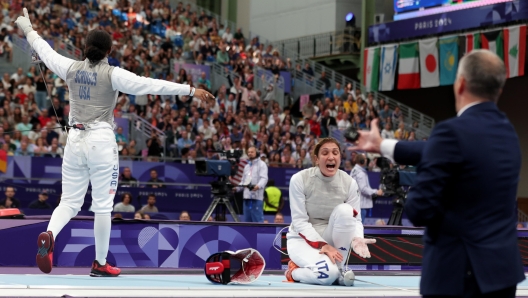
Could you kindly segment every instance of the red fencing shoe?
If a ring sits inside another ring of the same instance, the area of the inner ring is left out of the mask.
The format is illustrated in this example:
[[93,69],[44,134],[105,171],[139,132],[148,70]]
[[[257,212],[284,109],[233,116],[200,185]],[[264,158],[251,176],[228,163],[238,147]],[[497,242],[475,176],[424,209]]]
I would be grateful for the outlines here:
[[288,263],[288,268],[285,273],[285,277],[286,277],[288,282],[297,282],[293,279],[292,274],[292,273],[295,269],[300,268],[294,262],[290,260]]
[[91,271],[90,276],[95,277],[114,277],[118,276],[121,272],[122,271],[118,268],[111,265],[110,265],[107,261],[105,265],[100,265],[100,263],[96,260],[94,260]]
[[36,256],[36,262],[40,270],[44,273],[50,273],[52,269],[53,256],[54,246],[54,239],[53,235],[51,231],[43,232],[39,235],[37,242],[38,248],[38,252]]

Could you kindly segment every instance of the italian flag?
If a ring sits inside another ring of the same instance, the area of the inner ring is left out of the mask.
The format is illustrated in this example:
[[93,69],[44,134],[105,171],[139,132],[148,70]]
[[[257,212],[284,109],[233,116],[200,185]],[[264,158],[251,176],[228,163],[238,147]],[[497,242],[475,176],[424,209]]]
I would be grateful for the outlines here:
[[399,60],[398,83],[397,89],[411,89],[420,88],[419,55],[417,42],[412,42],[414,43],[400,44],[399,50],[399,54],[400,60]]
[[505,28],[503,32],[504,36],[504,59],[505,65],[507,69],[507,76],[508,78],[520,76],[524,75],[525,54],[526,50],[526,25],[522,25],[520,26],[516,26]]
[[487,49],[493,52],[499,56],[500,58],[504,60],[503,34],[503,30],[499,29],[500,30],[495,30],[491,31],[483,32],[481,36],[482,40],[482,47],[483,49]]
[[366,48],[364,51],[363,76],[363,84],[366,86],[368,90],[378,90],[379,82],[378,69],[379,71],[380,50],[379,46],[374,48]]

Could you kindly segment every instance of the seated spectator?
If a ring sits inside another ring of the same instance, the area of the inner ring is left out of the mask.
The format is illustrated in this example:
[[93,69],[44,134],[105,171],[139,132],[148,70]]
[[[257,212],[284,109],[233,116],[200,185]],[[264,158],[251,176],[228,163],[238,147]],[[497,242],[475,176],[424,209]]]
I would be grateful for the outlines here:
[[0,206],[4,206],[6,208],[21,208],[20,203],[20,201],[14,197],[15,195],[15,191],[14,187],[9,186],[7,187],[6,188],[5,195],[5,199],[1,201],[0,202]]
[[409,134],[409,133],[405,128],[405,124],[402,122],[400,122],[399,127],[394,133],[394,137],[399,140],[405,140],[408,138]]
[[143,213],[138,211],[139,212],[135,212],[134,217],[134,219],[142,219],[144,218],[143,214],[144,215]]
[[115,204],[113,211],[116,212],[135,212],[135,207],[131,204],[132,200],[132,195],[129,193],[124,193],[121,198],[121,202]]
[[165,181],[158,179],[158,174],[156,170],[151,170],[150,173],[151,178],[146,182],[148,182],[148,186],[154,188],[164,188],[165,186],[163,182]]
[[29,145],[27,141],[22,141],[20,142],[20,146],[15,152],[15,156],[33,156],[34,154],[34,153],[29,147],[30,143]]
[[277,212],[274,219],[274,223],[284,223],[284,218],[282,214],[283,213]]
[[131,171],[129,167],[125,167],[123,170],[122,174],[120,175],[119,182],[119,186],[124,187],[137,187],[138,185],[138,180],[131,175]]
[[157,207],[155,206],[156,200],[156,198],[154,194],[150,194],[148,195],[147,204],[143,206],[140,210],[140,212],[145,213],[157,213],[159,212]]
[[122,127],[118,127],[116,133],[115,132],[116,140],[116,141],[118,145],[118,151],[120,151],[127,145],[128,141],[126,137],[123,133],[123,129]]
[[395,135],[391,128],[391,124],[390,123],[386,123],[385,126],[386,127],[382,130],[381,135],[383,139],[395,139]]
[[184,211],[181,212],[179,216],[179,220],[182,221],[191,221],[191,218],[189,213],[187,213],[189,212],[184,210]]
[[190,138],[188,135],[188,132],[185,130],[183,130],[181,134],[181,138],[178,139],[177,144],[180,154],[182,154],[182,150],[185,148],[189,149],[193,144],[194,143]]
[[386,225],[385,221],[382,219],[378,219],[377,221],[376,219],[375,225],[378,226],[382,226]]
[[29,204],[28,208],[33,209],[52,209],[52,206],[47,202],[48,198],[48,193],[46,192],[42,192],[38,195],[38,199],[34,201]]

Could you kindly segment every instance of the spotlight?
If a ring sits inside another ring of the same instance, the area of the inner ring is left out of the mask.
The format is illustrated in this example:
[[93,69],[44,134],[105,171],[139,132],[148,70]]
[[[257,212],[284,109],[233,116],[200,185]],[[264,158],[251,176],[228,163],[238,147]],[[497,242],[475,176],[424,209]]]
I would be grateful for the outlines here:
[[346,25],[348,27],[355,27],[355,20],[356,22],[355,16],[352,12],[348,12],[345,17]]

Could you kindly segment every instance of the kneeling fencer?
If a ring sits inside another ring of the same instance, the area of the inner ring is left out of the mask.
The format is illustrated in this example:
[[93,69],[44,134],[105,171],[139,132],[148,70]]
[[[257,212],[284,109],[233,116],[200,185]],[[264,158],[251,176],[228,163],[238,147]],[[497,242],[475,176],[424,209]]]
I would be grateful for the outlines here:
[[360,198],[356,181],[343,171],[339,170],[341,158],[341,149],[339,143],[334,138],[324,138],[315,146],[314,153],[316,166],[299,172],[292,176],[289,188],[289,197],[291,210],[292,222],[287,235],[287,248],[290,259],[285,275],[288,281],[325,285],[338,284],[348,286],[353,285],[355,276],[352,271],[347,271],[347,262],[351,246],[355,253],[364,258],[371,258],[367,244],[375,243],[375,239],[364,239],[364,235],[360,212]]
[[60,205],[54,210],[46,232],[41,233],[38,238],[38,252],[36,258],[37,265],[42,272],[47,273],[52,271],[54,243],[55,239],[63,228],[81,209],[89,182],[92,186],[92,209],[94,213],[95,259],[92,265],[91,276],[116,276],[120,274],[120,269],[110,265],[106,262],[109,246],[111,227],[111,213],[116,192],[119,170],[118,150],[114,132],[113,110],[116,104],[118,92],[135,95],[151,94],[193,96],[205,100],[214,96],[210,92],[166,81],[140,77],[129,71],[109,65],[107,57],[112,48],[112,37],[104,30],[92,30],[87,34],[84,51],[86,56],[85,61],[77,61],[61,56],[33,29],[27,10],[24,7],[24,16],[17,17],[16,24],[25,34],[29,44],[48,68],[67,83],[69,90],[69,101],[70,105],[69,124],[73,129],[69,132],[62,165],[62,193]]

